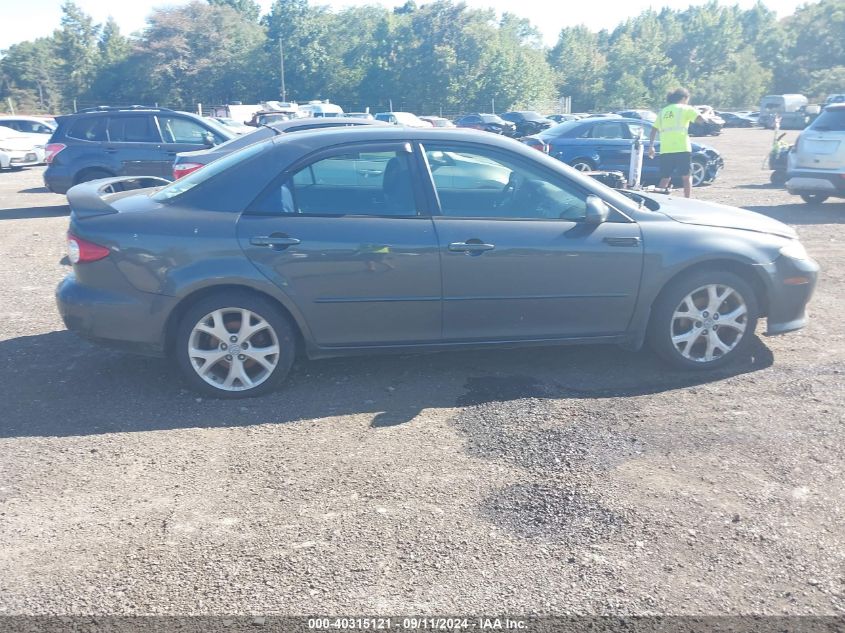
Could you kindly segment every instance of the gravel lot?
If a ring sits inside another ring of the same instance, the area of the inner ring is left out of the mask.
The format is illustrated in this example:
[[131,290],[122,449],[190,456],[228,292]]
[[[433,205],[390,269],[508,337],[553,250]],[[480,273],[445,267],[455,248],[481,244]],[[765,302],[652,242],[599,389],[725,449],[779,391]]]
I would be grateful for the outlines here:
[[40,169],[0,173],[0,403],[0,614],[618,614],[845,614],[845,425],[845,202],[829,202],[814,209],[768,184],[768,172],[760,169],[773,135],[764,130],[729,130],[708,142],[724,153],[727,167],[714,186],[693,190],[697,197],[749,208],[793,225],[823,270],[808,329],[788,336],[761,340],[746,363],[718,374],[684,375],[667,369],[651,354],[599,347],[460,353],[301,362],[285,388],[265,398],[229,403],[195,397],[165,362],[99,349],[64,331],[53,302],[53,289],[64,274],[65,198],[43,190]]

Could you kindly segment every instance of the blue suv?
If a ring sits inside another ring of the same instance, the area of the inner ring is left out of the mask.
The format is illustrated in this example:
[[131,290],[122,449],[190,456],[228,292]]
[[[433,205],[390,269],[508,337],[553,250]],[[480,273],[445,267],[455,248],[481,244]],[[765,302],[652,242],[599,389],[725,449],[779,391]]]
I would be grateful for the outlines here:
[[45,185],[51,192],[64,193],[73,186],[82,182],[117,176],[153,176],[172,179],[172,165],[177,153],[211,147],[233,138],[235,134],[212,121],[189,113],[162,108],[133,106],[128,108],[101,107],[84,110],[74,114],[57,117],[58,127],[46,147],[47,168],[44,174]]

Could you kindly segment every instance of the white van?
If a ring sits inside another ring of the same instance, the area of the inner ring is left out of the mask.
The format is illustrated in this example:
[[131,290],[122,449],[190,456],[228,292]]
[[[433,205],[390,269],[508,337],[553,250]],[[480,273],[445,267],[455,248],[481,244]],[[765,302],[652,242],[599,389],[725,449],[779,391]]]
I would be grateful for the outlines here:
[[327,101],[310,101],[306,104],[299,106],[299,111],[307,116],[314,117],[335,117],[344,115],[343,109],[338,105],[330,103]]
[[807,97],[801,94],[785,94],[781,95],[767,95],[761,100],[760,109],[759,124],[769,129],[773,129],[775,120],[777,116],[781,116],[786,113],[795,112],[808,105],[808,101]]

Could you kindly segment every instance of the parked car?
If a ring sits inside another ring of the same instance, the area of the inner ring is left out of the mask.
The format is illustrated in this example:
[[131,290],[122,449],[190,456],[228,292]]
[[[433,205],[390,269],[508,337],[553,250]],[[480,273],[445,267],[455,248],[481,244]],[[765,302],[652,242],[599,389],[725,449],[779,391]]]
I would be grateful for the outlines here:
[[555,122],[534,111],[511,111],[501,115],[502,119],[512,122],[516,126],[515,133],[517,137],[522,137],[538,133],[552,126]]
[[433,127],[431,123],[422,119],[414,114],[409,112],[397,112],[384,112],[375,114],[375,120],[396,125],[425,128]]
[[46,148],[48,166],[43,175],[45,186],[54,193],[65,193],[75,184],[92,180],[117,176],[146,176],[171,177],[173,160],[178,152],[211,147],[236,137],[234,133],[210,120],[190,113],[160,108],[135,106],[128,108],[95,107],[75,114],[58,117],[58,127]]
[[31,134],[39,134],[44,135],[47,139],[52,135],[56,128],[55,123],[51,124],[48,120],[36,117],[5,115],[0,115],[0,125],[14,130],[20,132]]
[[592,113],[585,116],[584,118],[623,118],[619,114],[607,112],[608,113]]
[[817,104],[809,104],[800,108],[793,112],[784,113],[780,118],[779,128],[784,129],[803,130],[819,116],[821,112],[821,106]]
[[[546,150],[549,155],[570,165],[581,171],[620,171],[628,175],[633,139],[638,136],[648,140],[653,126],[643,120],[616,118],[588,118],[581,120],[561,123],[537,135],[523,140],[530,144],[546,144],[537,148]],[[700,186],[714,181],[725,164],[718,151],[708,146],[693,142],[691,179],[693,186]],[[643,159],[642,184],[655,184],[659,182],[659,158],[650,159],[646,152]],[[659,153],[659,143],[655,146]]]
[[24,167],[37,165],[43,161],[44,157],[43,145],[39,150],[30,135],[25,135],[9,128],[0,127],[0,169],[20,170]]
[[756,126],[756,120],[746,114],[737,112],[729,112],[717,111],[716,113],[724,122],[724,128],[750,128]]
[[431,124],[432,127],[439,128],[452,128],[456,127],[454,123],[450,120],[446,118],[438,116],[420,116],[419,118]]
[[813,123],[801,133],[788,156],[787,180],[786,187],[790,193],[801,196],[804,201],[810,204],[821,204],[830,197],[845,197],[845,103],[827,106]]
[[252,128],[298,118],[296,113],[274,110],[263,110],[253,114],[251,120],[244,123]]
[[559,123],[572,120],[577,120],[584,117],[576,114],[549,114],[544,116],[556,123]]
[[344,113],[344,117],[355,118],[359,118],[369,120],[374,120],[375,118],[371,113],[367,112],[352,112],[348,113]]
[[725,122],[723,119],[716,114],[712,107],[704,105],[702,106],[694,106],[702,118],[703,122],[694,121],[690,124],[688,129],[690,136],[715,136],[720,134]]
[[[86,338],[136,351],[171,356],[194,388],[216,397],[243,397],[269,392],[285,378],[298,352],[311,358],[391,351],[404,353],[484,346],[614,343],[636,350],[647,340],[662,358],[684,369],[712,369],[742,358],[751,345],[759,318],[766,317],[768,335],[802,329],[819,270],[790,227],[765,216],[717,204],[662,195],[621,194],[512,139],[453,130],[363,127],[301,132],[250,145],[171,185],[157,179],[117,178],[79,185],[69,192],[68,257],[74,270],[57,286],[57,306],[66,326]],[[508,175],[472,188],[454,188],[436,172],[451,168],[453,180],[463,174],[450,155],[461,157],[468,174],[485,168]],[[123,191],[137,184],[158,186]]]
[[239,136],[222,144],[209,148],[176,154],[172,167],[172,176],[174,180],[181,178],[203,167],[207,164],[221,157],[247,146],[277,135],[308,130],[368,125],[378,125],[385,126],[389,124],[371,119],[364,119],[345,116],[343,117],[313,117],[285,120],[252,130],[250,134]]
[[641,109],[636,109],[632,110],[627,110],[617,111],[616,114],[624,118],[643,120],[653,124],[657,119],[657,114],[651,110]]
[[[18,140],[21,147],[25,147],[27,154],[34,153],[39,164],[43,164],[46,159],[46,145],[49,140],[49,136],[41,133],[25,132],[9,127],[0,125],[0,138],[5,139],[9,139],[13,138]],[[16,161],[16,166],[21,164]]]
[[505,120],[494,114],[482,113],[475,113],[465,115],[457,119],[454,123],[458,127],[474,129],[512,137],[516,135],[516,127],[514,123]]
[[255,131],[254,127],[250,126],[231,118],[223,117],[207,117],[238,135],[241,135],[251,133]]

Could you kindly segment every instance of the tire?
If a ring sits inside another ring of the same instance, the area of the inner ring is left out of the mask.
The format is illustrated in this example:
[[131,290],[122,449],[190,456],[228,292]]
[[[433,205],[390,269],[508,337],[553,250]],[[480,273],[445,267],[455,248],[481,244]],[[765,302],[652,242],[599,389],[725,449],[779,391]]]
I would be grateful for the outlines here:
[[739,276],[730,272],[705,270],[681,276],[668,284],[654,304],[648,334],[649,344],[659,356],[674,366],[689,370],[705,370],[714,369],[730,363],[744,354],[753,340],[758,318],[758,302],[752,287]]
[[594,171],[595,167],[589,159],[578,158],[573,161],[570,164],[573,168],[581,172]]
[[691,185],[694,187],[699,187],[706,183],[706,163],[700,160],[693,159],[691,162],[691,169],[690,173],[691,179]]
[[786,171],[776,170],[771,173],[770,178],[770,183],[779,186],[785,185],[787,179]]
[[74,184],[78,184],[95,180],[114,177],[114,174],[104,169],[96,168],[88,168],[90,169],[85,169],[78,173],[74,180]]
[[[235,291],[213,295],[200,300],[186,311],[179,322],[174,339],[174,353],[175,359],[187,381],[194,389],[210,396],[221,398],[243,398],[261,395],[272,391],[285,379],[295,358],[296,347],[294,329],[289,320],[272,301],[244,291]],[[244,333],[242,322],[246,310],[251,331]],[[264,350],[260,355],[254,350]],[[275,353],[266,350],[275,349]]]
[[823,194],[801,194],[802,200],[809,205],[819,205],[825,202],[830,196]]

